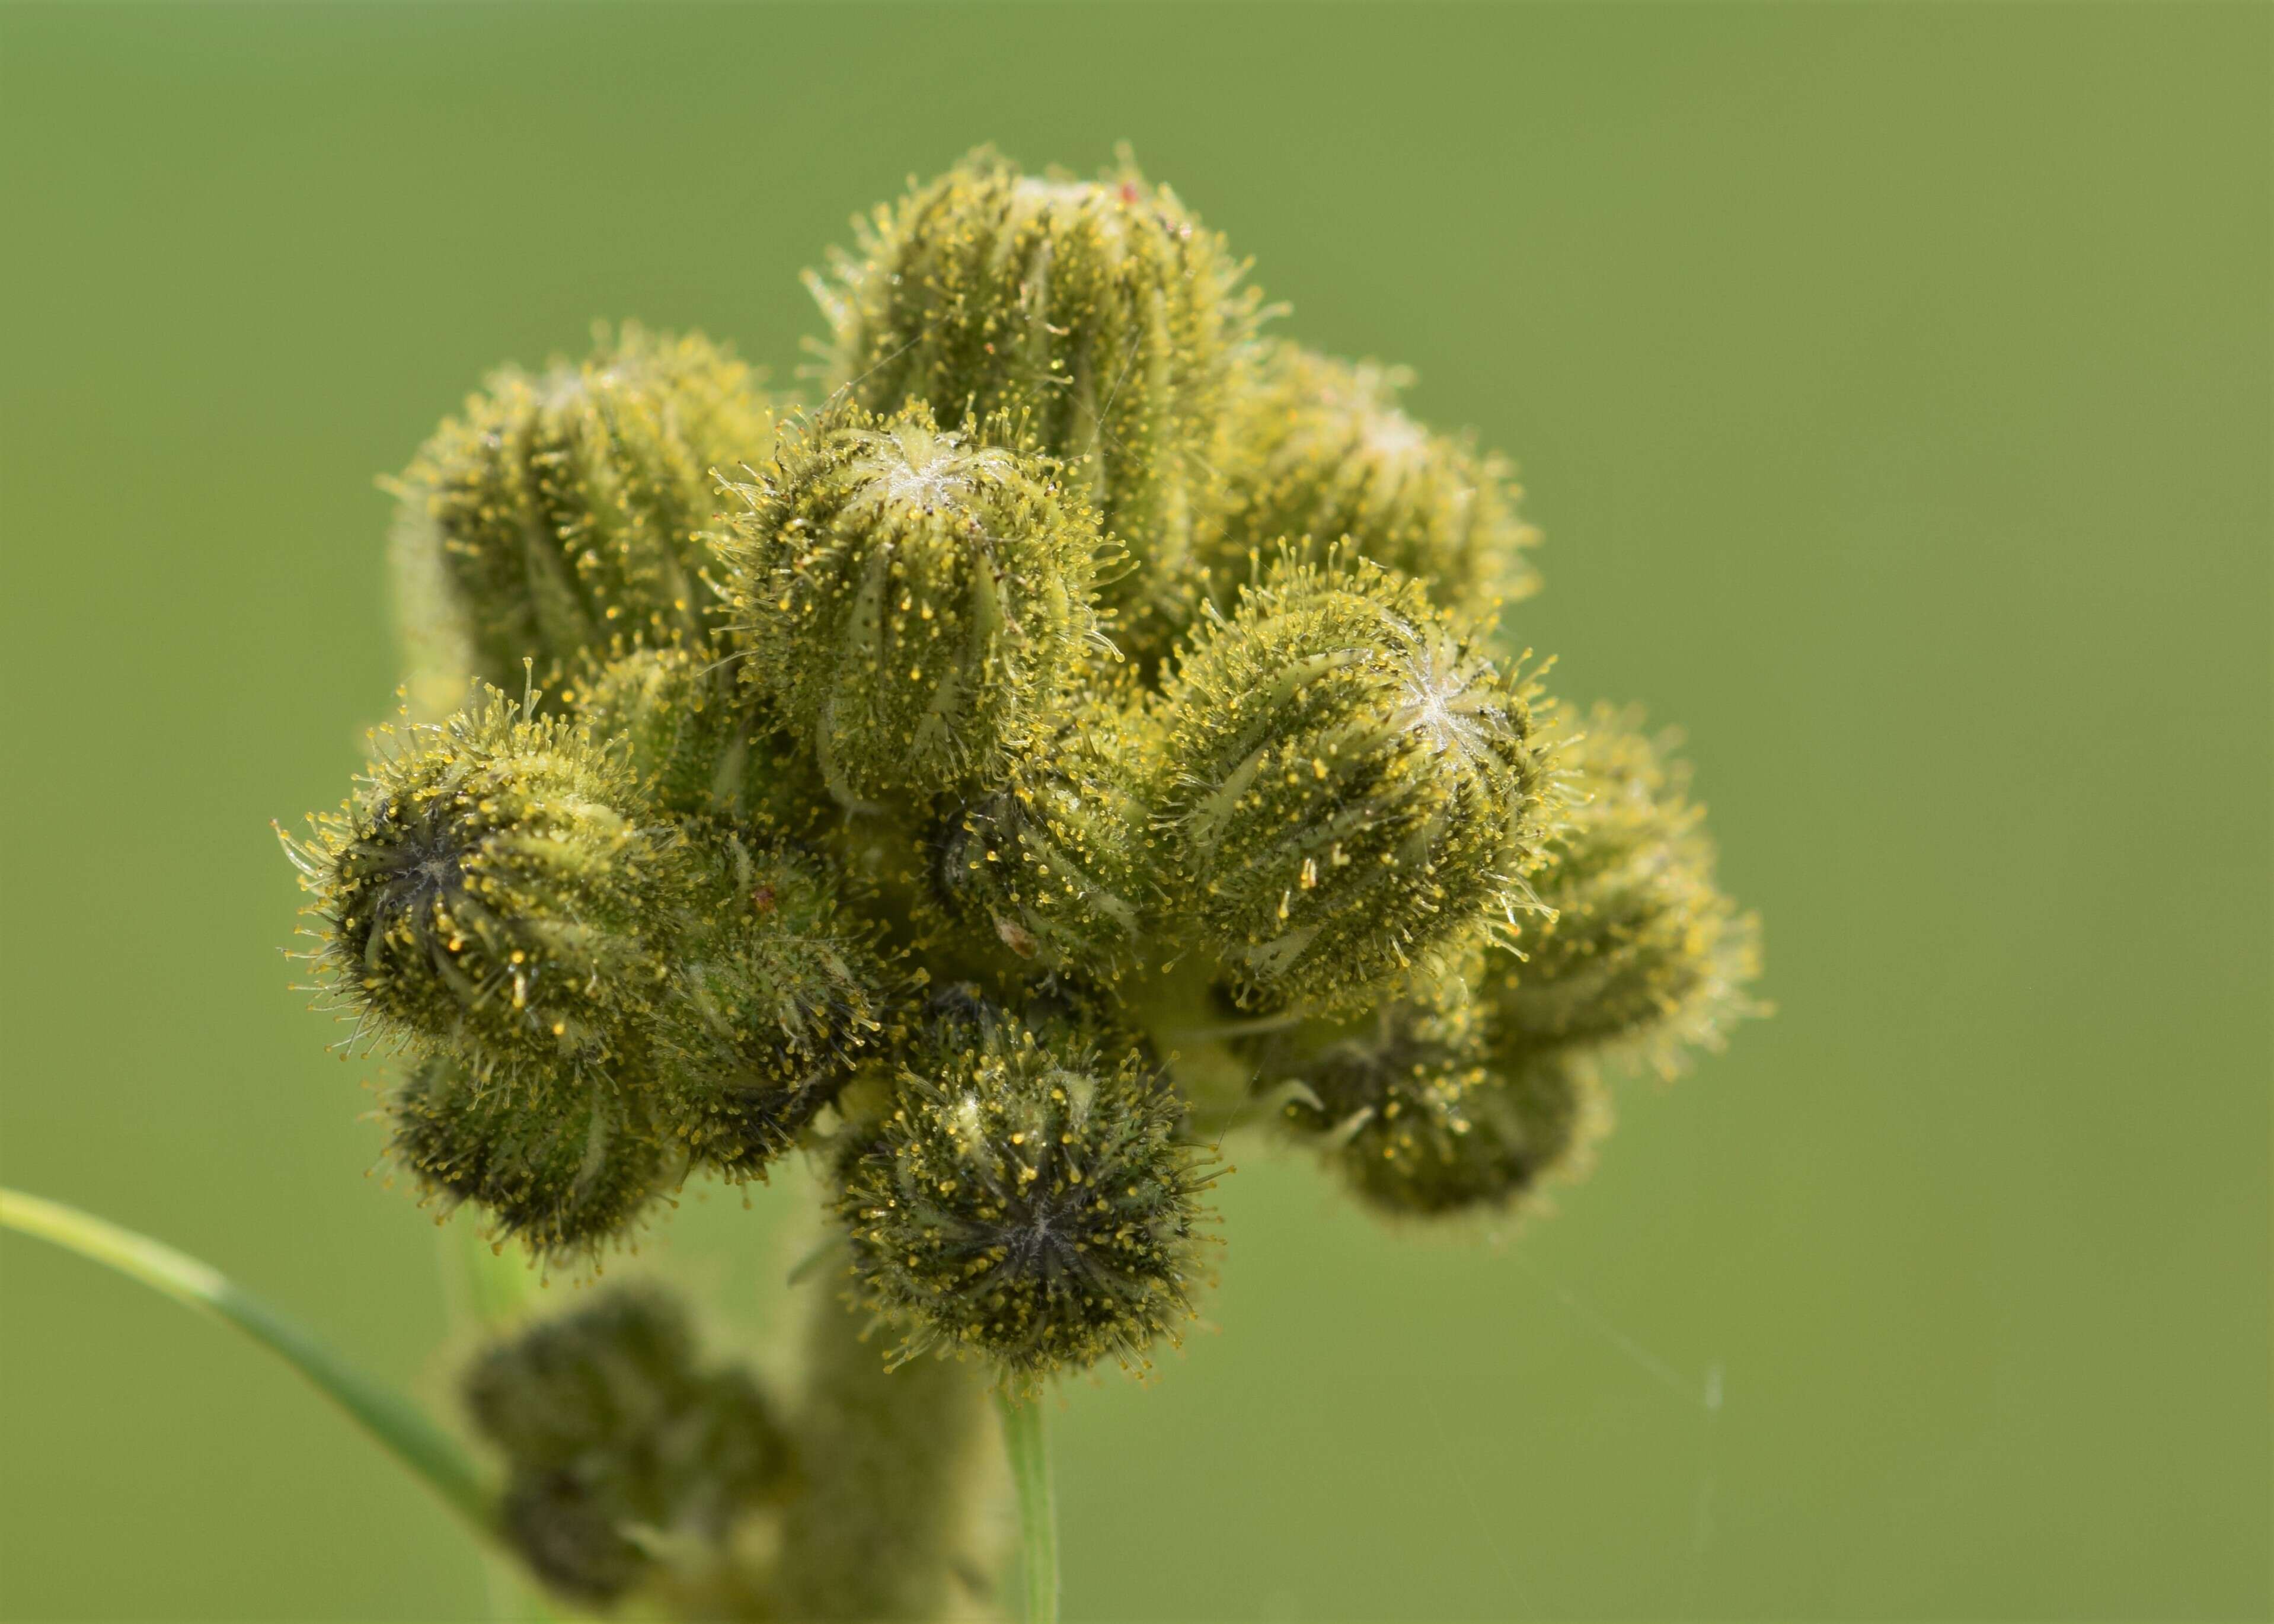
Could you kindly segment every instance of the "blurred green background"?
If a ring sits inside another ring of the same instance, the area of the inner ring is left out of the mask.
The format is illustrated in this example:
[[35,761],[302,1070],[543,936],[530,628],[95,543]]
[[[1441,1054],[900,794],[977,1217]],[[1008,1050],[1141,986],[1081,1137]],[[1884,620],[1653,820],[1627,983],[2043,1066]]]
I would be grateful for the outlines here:
[[[1090,169],[1123,138],[1233,241],[1311,342],[1416,365],[1419,409],[1522,460],[1549,589],[1517,617],[1571,698],[1638,698],[1689,730],[1735,891],[1765,914],[1775,1018],[1675,1086],[1630,1085],[1597,1174],[1519,1237],[1452,1241],[1374,1225],[1301,1163],[1247,1145],[1222,1194],[1231,1245],[1208,1332],[1145,1389],[1114,1380],[1068,1392],[1060,1427],[1069,1605],[1082,1619],[2264,1617],[2269,1606],[2270,122],[2274,12],[2263,5],[1282,6],[0,10],[7,357],[1,368],[4,1178],[168,1237],[291,1305],[391,1377],[436,1393],[444,1317],[430,1223],[376,1176],[367,1095],[286,982],[297,895],[267,823],[336,801],[393,686],[375,486],[493,363],[580,349],[596,316],[704,327],[787,378],[816,321],[795,280],[860,209],[976,142]],[[436,1505],[263,1355],[80,1262],[0,1239],[0,1613],[10,1618],[451,1619],[481,1606],[478,1565]],[[648,1255],[740,1279],[788,1190],[692,1204]]]

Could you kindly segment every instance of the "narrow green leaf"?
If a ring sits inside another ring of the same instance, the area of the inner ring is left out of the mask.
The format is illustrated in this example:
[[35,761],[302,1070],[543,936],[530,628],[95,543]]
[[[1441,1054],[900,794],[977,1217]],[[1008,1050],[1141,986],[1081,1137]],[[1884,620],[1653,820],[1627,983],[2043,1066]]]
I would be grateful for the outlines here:
[[491,1493],[464,1451],[414,1404],[350,1365],[298,1324],[273,1310],[210,1267],[168,1246],[70,1207],[0,1187],[0,1226],[41,1238],[114,1269],[237,1327],[284,1359],[341,1408],[375,1440],[434,1491],[486,1540],[495,1534]]

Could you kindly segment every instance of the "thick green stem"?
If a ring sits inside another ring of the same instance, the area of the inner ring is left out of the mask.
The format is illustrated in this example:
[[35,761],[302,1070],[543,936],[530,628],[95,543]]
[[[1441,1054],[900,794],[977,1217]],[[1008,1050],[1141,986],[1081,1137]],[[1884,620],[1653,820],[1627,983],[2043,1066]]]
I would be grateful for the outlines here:
[[1006,1390],[996,1395],[1019,1510],[1021,1540],[1020,1565],[1026,1624],[1057,1624],[1059,1612],[1059,1577],[1055,1506],[1043,1398],[1041,1393],[1015,1394]]
[[348,1364],[303,1327],[257,1299],[208,1266],[158,1242],[68,1207],[11,1190],[0,1190],[0,1226],[38,1237],[102,1264],[233,1326],[283,1358],[434,1492],[486,1540],[495,1537],[490,1493],[474,1466],[456,1444],[416,1406]]
[[882,1342],[862,1337],[865,1317],[847,1309],[827,1281],[807,1289],[810,1300],[804,1391],[793,1425],[803,1486],[785,1511],[779,1578],[783,1615],[802,1620],[916,1620],[983,1613],[996,1569],[988,1514],[1000,1478],[986,1423],[985,1380],[975,1365],[925,1357],[887,1370]]

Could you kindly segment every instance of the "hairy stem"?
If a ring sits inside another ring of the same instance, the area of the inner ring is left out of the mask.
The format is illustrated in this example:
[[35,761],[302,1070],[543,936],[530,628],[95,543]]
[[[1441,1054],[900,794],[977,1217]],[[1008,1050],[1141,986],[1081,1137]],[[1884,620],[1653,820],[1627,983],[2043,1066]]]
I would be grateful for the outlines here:
[[1005,1389],[998,1393],[997,1401],[1019,1509],[1021,1543],[1020,1563],[1026,1624],[1058,1624],[1060,1590],[1055,1507],[1048,1435],[1041,1391],[1018,1395]]
[[0,1189],[0,1226],[37,1237],[87,1258],[237,1327],[293,1366],[487,1540],[494,1537],[491,1495],[473,1464],[455,1442],[415,1405],[347,1363],[300,1325],[275,1311],[208,1266],[164,1244],[66,1206],[11,1190]]
[[995,1567],[988,1515],[998,1470],[986,1424],[985,1379],[973,1365],[923,1357],[888,1371],[882,1345],[862,1335],[864,1321],[825,1285],[811,1291],[804,1393],[794,1426],[804,1488],[786,1510],[780,1574],[783,1612],[789,1617],[813,1620],[924,1620],[983,1613]]

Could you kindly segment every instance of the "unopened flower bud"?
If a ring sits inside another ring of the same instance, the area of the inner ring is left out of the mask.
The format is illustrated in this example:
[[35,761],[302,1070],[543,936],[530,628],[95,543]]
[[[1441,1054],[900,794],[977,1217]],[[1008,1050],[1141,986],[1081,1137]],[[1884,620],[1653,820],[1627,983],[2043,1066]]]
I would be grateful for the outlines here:
[[471,668],[468,673],[506,687],[519,683],[524,658],[543,675],[619,644],[701,642],[708,634],[705,532],[719,506],[712,471],[764,459],[772,427],[749,369],[699,336],[651,335],[630,325],[578,366],[558,364],[541,377],[502,371],[425,446],[396,486],[404,506],[396,547],[406,589],[434,577]]
[[566,1595],[602,1603],[617,1599],[675,1560],[712,1566],[737,1517],[783,1492],[790,1471],[789,1444],[762,1390],[747,1372],[699,1369],[683,1313],[675,1301],[651,1289],[618,1289],[572,1313],[538,1324],[486,1351],[467,1372],[463,1395],[477,1426],[506,1458],[509,1470],[500,1517],[508,1540],[549,1586]]
[[1289,1124],[1321,1143],[1332,1162],[1368,1204],[1387,1212],[1435,1217],[1477,1208],[1505,1208],[1551,1172],[1569,1166],[1598,1130],[1604,1117],[1593,1079],[1560,1056],[1521,1054],[1493,1040],[1488,1014],[1469,1002],[1438,1007],[1402,1003],[1386,1006],[1356,1030],[1282,1071],[1305,1086],[1284,1108]]
[[754,844],[722,826],[692,828],[689,854],[702,868],[674,955],[674,974],[654,1034],[658,1056],[670,1069],[670,1105],[678,1132],[697,1156],[734,1177],[759,1172],[837,1094],[855,1059],[879,1034],[888,980],[869,930],[843,909],[829,879],[797,857]]
[[638,1093],[622,1087],[615,1072],[558,1062],[501,1062],[476,1068],[450,1055],[439,1055],[421,1062],[388,1099],[391,1154],[428,1192],[448,1205],[470,1201],[483,1209],[500,1234],[553,1261],[576,1261],[629,1230],[645,1211],[684,1177],[684,1154],[667,1144],[646,1115]]
[[1152,724],[1133,704],[1104,700],[1083,707],[1062,734],[1013,768],[1008,786],[961,808],[948,818],[940,859],[941,886],[962,916],[1040,968],[1069,967],[1110,981],[1131,961],[1154,891],[1149,869],[1150,815],[1141,800],[1145,738]]
[[840,256],[832,281],[812,282],[836,333],[832,381],[875,410],[892,410],[913,396],[945,413],[1005,414],[1025,424],[1042,448],[1067,461],[1077,488],[1099,509],[1108,530],[1144,549],[1133,569],[1107,590],[1121,617],[1114,635],[1130,653],[1155,654],[1188,611],[1176,601],[1197,515],[1212,503],[1216,447],[1227,388],[1245,357],[1257,317],[1256,297],[1238,288],[1243,269],[1166,187],[1146,183],[1125,152],[1118,169],[1098,182],[1025,175],[998,155],[983,150],[864,224],[856,256]]
[[610,662],[580,693],[577,714],[595,736],[621,744],[643,786],[656,802],[670,812],[728,820],[759,833],[794,838],[809,833],[829,803],[808,751],[772,717],[753,704],[732,667],[706,650],[674,646],[635,650]]
[[1757,1009],[1743,990],[1759,969],[1758,921],[1737,909],[1714,880],[1714,848],[1703,826],[1704,809],[1687,800],[1688,768],[1670,753],[1675,741],[1644,734],[1638,714],[1602,705],[1555,757],[1568,792],[1564,820],[1547,845],[1548,863],[1532,883],[1552,914],[1528,923],[1519,942],[1522,959],[1495,952],[1487,982],[1501,1020],[1536,1046],[1656,1041],[1660,1060],[1670,1064],[1680,1043],[1717,1045],[1728,1025]]
[[1129,1365],[1159,1336],[1176,1341],[1196,1282],[1206,1183],[1196,1150],[1178,1139],[1182,1110],[1172,1090],[1148,1069],[1132,1040],[1071,1021],[1047,1019],[1037,1027],[972,998],[944,1009],[907,1058],[895,1099],[871,1141],[847,1158],[838,1209],[851,1235],[855,1276],[864,1299],[905,1331],[904,1353],[930,1349],[985,1353],[1017,1380],[1085,1367],[1109,1355]]
[[1250,995],[1308,1001],[1323,1009],[1358,1007],[1390,982],[1470,943],[1487,920],[1508,910],[1511,888],[1533,854],[1545,776],[1532,712],[1537,688],[1487,658],[1429,605],[1419,586],[1362,560],[1354,568],[1284,567],[1245,596],[1237,615],[1198,629],[1159,705],[1167,732],[1157,800],[1175,853],[1176,905]]
[[939,427],[921,403],[884,419],[847,408],[790,432],[759,485],[737,487],[747,510],[735,515],[728,550],[745,683],[809,738],[831,786],[850,800],[948,790],[989,778],[1043,726],[1096,633],[1091,584],[1100,543],[1093,515],[1059,488],[1050,465]]
[[1291,343],[1274,344],[1254,385],[1236,394],[1226,433],[1227,496],[1224,508],[1205,529],[1201,560],[1215,602],[1231,608],[1239,588],[1283,541],[1315,560],[1343,538],[1357,553],[1425,583],[1437,604],[1479,620],[1537,589],[1537,578],[1522,553],[1538,542],[1538,532],[1518,516],[1511,468],[1465,439],[1430,432],[1400,410],[1397,396],[1412,380],[1403,370],[1339,362]]
[[669,910],[680,883],[667,831],[655,828],[623,757],[561,719],[531,719],[495,693],[482,710],[385,734],[361,791],[340,813],[316,821],[310,838],[287,844],[312,900],[318,962],[350,1008],[389,1034],[415,1043],[464,1045],[477,1056],[593,1056],[612,1052],[652,1002],[666,968],[651,934]]

